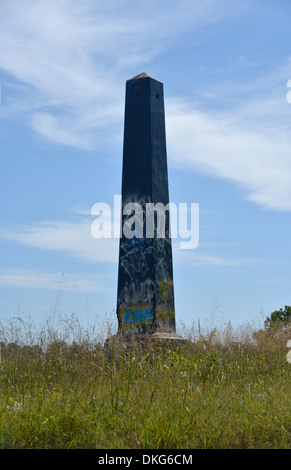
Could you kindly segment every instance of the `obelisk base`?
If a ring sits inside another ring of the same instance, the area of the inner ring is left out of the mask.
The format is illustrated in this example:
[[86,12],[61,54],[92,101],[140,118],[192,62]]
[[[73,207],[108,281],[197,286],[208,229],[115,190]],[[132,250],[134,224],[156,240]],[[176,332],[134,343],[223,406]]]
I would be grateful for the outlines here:
[[119,332],[115,335],[112,336],[107,339],[104,345],[104,353],[108,358],[117,357],[121,357],[130,351],[135,351],[143,353],[150,352],[150,353],[159,352],[164,349],[175,350],[183,348],[188,344],[188,340],[187,340],[174,332],[164,331],[156,331],[151,334],[139,334],[127,331],[126,334]]

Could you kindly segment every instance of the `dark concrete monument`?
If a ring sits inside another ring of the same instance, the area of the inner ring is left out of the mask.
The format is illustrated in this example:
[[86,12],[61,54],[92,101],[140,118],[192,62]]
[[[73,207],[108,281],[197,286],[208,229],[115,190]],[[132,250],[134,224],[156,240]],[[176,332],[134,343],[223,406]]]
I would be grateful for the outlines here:
[[[172,245],[170,236],[169,211],[164,210],[164,219],[155,209],[160,206],[166,207],[169,201],[164,102],[163,84],[146,73],[142,73],[126,82],[122,186],[122,203],[121,226],[122,234],[120,239],[117,302],[118,333],[126,336],[130,331],[151,337],[159,335],[166,338],[176,338],[175,316],[172,255]],[[158,223],[164,223],[164,233],[158,231]],[[151,215],[152,224],[148,223],[147,215]],[[135,207],[141,207],[138,215]]]

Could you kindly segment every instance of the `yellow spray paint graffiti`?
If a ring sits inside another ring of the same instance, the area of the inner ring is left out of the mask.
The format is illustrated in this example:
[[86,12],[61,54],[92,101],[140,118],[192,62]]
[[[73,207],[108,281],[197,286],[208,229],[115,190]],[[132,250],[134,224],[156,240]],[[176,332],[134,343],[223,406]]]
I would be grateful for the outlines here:
[[175,318],[175,314],[172,296],[171,294],[173,283],[172,279],[167,281],[158,281],[159,300],[158,303],[155,307],[155,313],[152,303],[143,304],[139,304],[123,307],[120,311],[120,316],[123,328],[126,329],[140,325],[148,325],[153,324],[155,319],[159,322],[167,321]]
[[173,306],[171,302],[169,302],[169,292],[173,285],[173,280],[169,280],[165,282],[159,280],[159,290],[162,296],[163,302],[157,306],[157,317],[159,321],[174,319],[175,317],[175,311],[173,310]]

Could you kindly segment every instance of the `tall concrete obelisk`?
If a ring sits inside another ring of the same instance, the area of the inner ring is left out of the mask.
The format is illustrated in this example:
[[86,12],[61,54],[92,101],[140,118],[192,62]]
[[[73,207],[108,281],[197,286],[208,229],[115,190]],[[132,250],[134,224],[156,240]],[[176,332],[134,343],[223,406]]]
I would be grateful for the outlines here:
[[[164,102],[163,84],[146,73],[143,73],[126,81],[122,185],[122,205],[121,226],[133,216],[134,212],[124,214],[124,208],[129,203],[138,203],[142,209],[143,224],[142,233],[129,239],[124,233],[124,228],[120,240],[118,281],[117,312],[119,332],[125,332],[131,329],[140,333],[153,333],[160,331],[171,333],[175,333],[175,317],[172,254],[172,246],[169,231],[169,212],[165,210],[165,237],[158,237],[157,228],[157,215],[152,233],[146,233],[146,203],[162,203],[165,207],[169,201]],[[131,230],[136,230],[134,223]]]

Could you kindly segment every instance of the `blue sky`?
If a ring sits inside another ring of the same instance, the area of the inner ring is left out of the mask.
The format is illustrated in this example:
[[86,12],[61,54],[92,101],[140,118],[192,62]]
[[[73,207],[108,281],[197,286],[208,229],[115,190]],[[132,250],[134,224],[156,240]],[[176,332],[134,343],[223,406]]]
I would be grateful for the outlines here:
[[59,313],[69,314],[74,311],[82,321],[91,323],[115,311],[117,286],[118,240],[93,240],[90,230],[94,218],[89,214],[94,203],[103,201],[113,206],[113,196],[121,192],[122,147],[125,87],[126,80],[142,72],[148,73],[164,83],[170,196],[172,202],[200,203],[200,244],[194,251],[179,250],[179,243],[174,242],[174,284],[177,322],[208,323],[215,313],[221,321],[231,321],[234,325],[262,320],[274,310],[290,304],[291,288],[290,222],[291,200],[291,105],[287,101],[287,84],[291,77],[290,24],[291,4],[286,0],[182,0],[178,2],[159,0],[145,2],[128,0],[98,1],[53,0],[40,2],[27,0],[24,9],[21,0],[6,0],[0,4],[0,80],[1,84],[0,129],[1,156],[0,269],[0,321],[20,315],[42,322],[56,306]]

